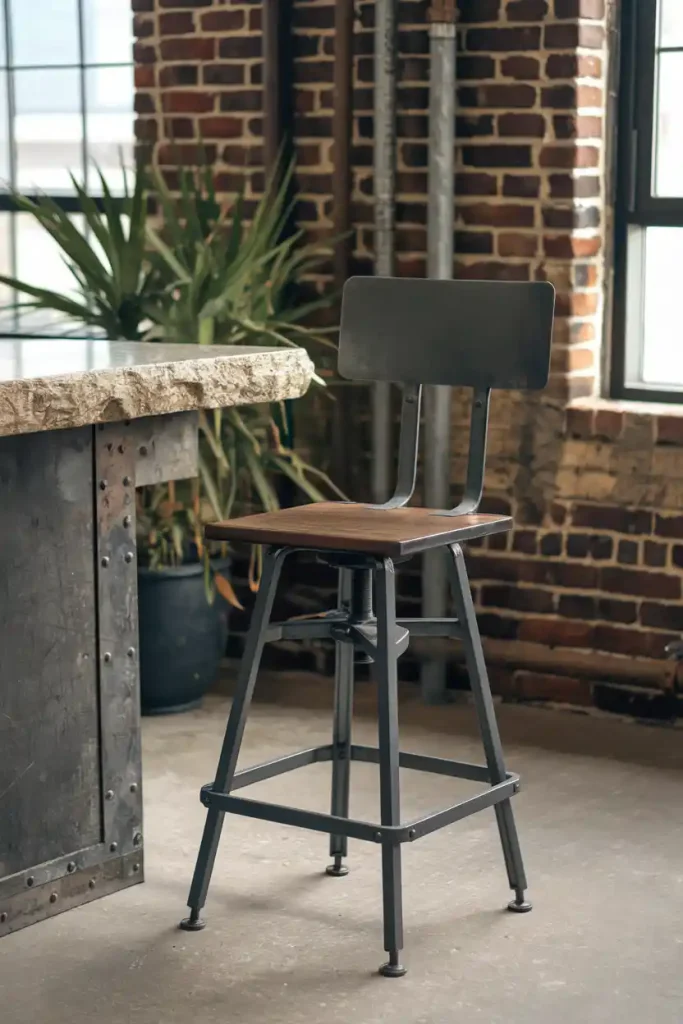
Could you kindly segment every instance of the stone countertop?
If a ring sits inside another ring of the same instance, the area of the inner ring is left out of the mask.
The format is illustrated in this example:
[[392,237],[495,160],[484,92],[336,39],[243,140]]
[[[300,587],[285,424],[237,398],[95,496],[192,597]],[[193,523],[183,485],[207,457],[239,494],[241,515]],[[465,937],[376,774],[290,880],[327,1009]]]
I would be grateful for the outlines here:
[[302,397],[310,383],[314,367],[304,348],[275,348],[240,346],[209,346],[119,341],[59,339],[0,339],[0,437],[197,410]]

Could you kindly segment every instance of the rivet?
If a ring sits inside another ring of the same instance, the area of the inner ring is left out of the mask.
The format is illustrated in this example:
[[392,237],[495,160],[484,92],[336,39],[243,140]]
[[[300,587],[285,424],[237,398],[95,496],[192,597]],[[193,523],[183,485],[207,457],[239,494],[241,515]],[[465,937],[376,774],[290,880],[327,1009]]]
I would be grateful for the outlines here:
[[75,862],[72,861],[67,864],[67,871],[69,874],[74,872],[76,870],[76,866]]
[[137,783],[131,783],[130,788],[130,792],[132,793],[136,793],[138,788],[138,787]]
[[127,656],[130,658],[134,658],[136,652],[134,647],[129,647],[127,650]]
[[142,842],[142,833],[140,832],[136,832],[133,837],[133,844],[136,846],[140,846]]
[[138,873],[140,869],[140,865],[138,863],[134,863],[132,867],[132,871],[135,873]]
[[52,892],[49,898],[49,902],[53,904],[57,902],[58,896],[57,892]]
[[107,483],[106,479],[102,479],[99,483],[100,490],[104,491],[107,487]]
[[139,447],[139,454],[144,457],[148,454],[148,450],[147,446],[144,445]]
[[482,408],[483,403],[479,400],[478,399],[475,403],[475,408],[479,409]]
[[126,475],[123,479],[123,485],[127,487],[128,486],[130,486],[131,482],[132,482],[130,477]]
[[110,563],[110,559],[108,556],[104,556],[101,560],[101,565],[104,569],[108,567]]
[[7,920],[8,916],[6,912],[1,912],[0,915],[0,924],[4,924]]
[[381,832],[376,832],[374,837],[374,841],[378,843],[382,841],[382,836]]
[[110,663],[112,660],[112,656],[110,652],[105,652],[103,656],[103,659],[105,663]]
[[124,505],[130,505],[132,501],[132,497],[131,497],[130,493],[126,492],[124,494]]
[[110,789],[106,791],[105,795],[105,799],[109,801],[114,799],[114,791]]
[[116,852],[118,848],[118,844],[115,842],[111,842],[109,848],[110,852],[114,853],[115,852]]
[[28,887],[33,887],[35,880],[34,876],[30,876],[26,879],[26,883]]
[[88,885],[90,889],[94,889],[96,885],[95,879],[90,878]]
[[134,555],[133,552],[127,551],[129,552],[126,552],[124,557],[124,561],[128,564],[132,563],[134,559]]
[[126,515],[123,520],[123,524],[126,528],[130,527],[132,522],[132,518],[130,515]]
[[411,840],[415,839],[416,835],[416,831],[415,829],[411,829],[408,834],[410,840]]
[[517,793],[520,791],[520,785],[519,783],[515,783],[513,786],[513,790],[516,794]]

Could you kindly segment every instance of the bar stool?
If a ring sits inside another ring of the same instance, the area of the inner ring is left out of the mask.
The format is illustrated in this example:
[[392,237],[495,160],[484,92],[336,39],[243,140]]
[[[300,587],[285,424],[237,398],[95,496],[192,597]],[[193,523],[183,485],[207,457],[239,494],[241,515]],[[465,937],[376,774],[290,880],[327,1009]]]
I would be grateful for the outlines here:
[[[461,544],[467,540],[511,529],[511,517],[481,514],[490,389],[541,389],[547,384],[555,291],[550,284],[357,278],[348,281],[343,294],[339,358],[339,374],[353,380],[404,383],[396,493],[382,506],[329,502],[255,515],[207,527],[209,540],[257,542],[265,546],[263,572],[215,778],[200,791],[207,815],[188,900],[190,915],[180,926],[191,931],[205,927],[201,918],[226,812],[330,834],[330,876],[345,876],[348,837],[380,844],[382,857],[384,945],[389,957],[379,972],[391,978],[406,974],[399,955],[403,947],[401,847],[480,810],[495,809],[509,885],[514,894],[508,910],[522,913],[531,909],[511,799],[519,789],[519,777],[506,768]],[[236,765],[264,643],[271,640],[329,638],[335,642],[336,670],[332,744],[298,752],[237,772]],[[399,751],[397,662],[412,636],[457,638],[463,645],[486,762],[485,766]],[[454,509],[406,508],[415,488],[422,384],[460,385],[473,388],[468,462],[464,497]],[[269,624],[276,586],[286,555],[305,548],[339,571],[338,607],[324,617]],[[394,565],[437,546],[447,557],[456,618],[396,620]],[[235,796],[235,790],[312,763],[330,761],[332,766],[331,814],[315,812]],[[401,767],[485,783],[481,793],[440,811],[401,823],[398,774]],[[362,652],[375,663],[378,700],[378,748],[351,743],[354,652]],[[350,762],[361,761],[379,764],[381,820],[378,825],[349,818]]]

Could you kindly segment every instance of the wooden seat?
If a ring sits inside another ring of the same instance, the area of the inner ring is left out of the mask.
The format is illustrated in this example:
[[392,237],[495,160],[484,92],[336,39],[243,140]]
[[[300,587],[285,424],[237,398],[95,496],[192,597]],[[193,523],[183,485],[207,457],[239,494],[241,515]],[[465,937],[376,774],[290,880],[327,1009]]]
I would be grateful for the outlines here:
[[396,508],[389,510],[378,509],[358,504],[327,502],[249,516],[208,526],[206,532],[208,539],[219,541],[245,541],[267,545],[309,548],[320,550],[350,551],[392,558],[407,556],[429,549],[466,541],[478,537],[512,529],[512,519],[508,516],[473,514],[452,517],[440,515],[436,510],[420,508]]

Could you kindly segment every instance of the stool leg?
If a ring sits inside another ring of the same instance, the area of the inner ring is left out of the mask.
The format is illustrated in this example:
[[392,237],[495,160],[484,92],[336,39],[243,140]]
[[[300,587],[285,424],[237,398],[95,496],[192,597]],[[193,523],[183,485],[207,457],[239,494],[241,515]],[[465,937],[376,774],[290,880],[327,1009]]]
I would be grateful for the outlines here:
[[[462,548],[457,544],[450,547],[451,558],[449,562],[456,615],[462,625],[467,667],[481,735],[492,784],[497,784],[505,780],[506,773],[503,753],[475,611],[473,603]],[[507,907],[514,912],[526,912],[532,909],[525,895],[527,883],[515,821],[510,799],[496,805],[495,810],[510,887],[515,893],[515,898]]]
[[[335,678],[331,814],[348,819],[349,810],[351,737],[353,701],[354,666],[354,644],[337,641],[335,645]],[[348,836],[332,835],[330,839],[330,855],[334,861],[326,869],[328,876],[339,877],[348,874],[348,867],[343,863],[348,851]],[[352,570],[339,569],[339,609],[347,614],[350,610],[352,579]]]
[[[277,584],[287,549],[269,550],[265,552],[262,577],[241,662],[234,696],[215,778],[214,789],[226,793],[230,792],[265,640]],[[180,927],[189,931],[201,930],[205,925],[199,914],[205,904],[223,824],[225,813],[209,807],[188,899],[190,916],[181,922]]]
[[[378,698],[379,753],[381,820],[382,825],[400,825],[399,748],[398,698],[397,691],[397,660],[395,644],[395,628],[396,624],[394,567],[391,559],[385,559],[376,571],[377,635],[377,653],[376,658]],[[382,845],[382,868],[384,935],[384,948],[389,954],[389,961],[380,968],[380,973],[387,977],[400,977],[407,972],[400,962],[400,952],[403,947],[403,927],[401,861],[401,847],[399,843],[385,840]]]

